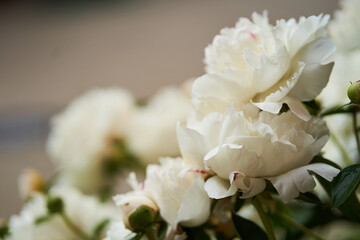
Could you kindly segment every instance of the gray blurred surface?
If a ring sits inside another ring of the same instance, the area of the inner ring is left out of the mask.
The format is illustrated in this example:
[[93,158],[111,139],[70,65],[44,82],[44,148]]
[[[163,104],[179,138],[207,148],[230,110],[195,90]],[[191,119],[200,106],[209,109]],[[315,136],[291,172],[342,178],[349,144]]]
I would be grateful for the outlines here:
[[49,116],[65,107],[67,103],[80,94],[93,87],[122,86],[129,89],[139,98],[150,96],[161,86],[180,83],[188,78],[199,76],[203,73],[203,50],[222,27],[232,26],[240,16],[249,17],[253,11],[261,12],[268,8],[270,19],[274,23],[275,19],[305,16],[322,13],[333,13],[337,6],[337,0],[275,0],[271,1],[265,0],[181,0],[176,1],[164,0],[150,1],[139,0],[101,6],[94,6],[86,8],[61,8],[51,7],[31,8],[27,6],[0,6],[0,197],[0,218],[6,218],[20,210],[21,202],[17,194],[16,178],[24,167],[35,167],[47,176],[51,175],[53,168],[45,152],[45,141],[48,127],[47,123]]

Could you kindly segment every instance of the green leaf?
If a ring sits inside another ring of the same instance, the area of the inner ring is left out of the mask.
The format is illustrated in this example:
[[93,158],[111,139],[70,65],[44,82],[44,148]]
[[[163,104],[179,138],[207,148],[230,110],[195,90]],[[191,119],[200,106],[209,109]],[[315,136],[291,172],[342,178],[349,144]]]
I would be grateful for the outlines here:
[[93,231],[94,240],[95,239],[96,239],[100,238],[103,232],[110,222],[110,220],[108,219],[104,219],[104,220],[98,223],[95,227]]
[[242,240],[264,240],[268,239],[266,234],[263,229],[253,222],[235,214],[236,213],[232,213],[232,219],[235,227],[238,233]]
[[356,164],[347,167],[340,171],[340,172],[334,179],[332,187],[331,192],[333,203],[334,206],[337,207],[343,204],[348,198],[358,185],[360,181],[360,164]]
[[6,239],[9,235],[10,237],[10,232],[9,228],[7,224],[6,224],[2,226],[0,226],[0,239]]

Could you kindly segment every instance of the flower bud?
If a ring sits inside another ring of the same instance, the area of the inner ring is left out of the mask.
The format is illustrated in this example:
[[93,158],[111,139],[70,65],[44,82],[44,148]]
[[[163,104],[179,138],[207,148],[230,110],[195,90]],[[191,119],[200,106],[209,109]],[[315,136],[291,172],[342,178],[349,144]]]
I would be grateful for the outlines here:
[[357,82],[352,83],[348,89],[347,93],[348,97],[353,103],[360,104],[360,80],[356,81]]
[[42,192],[44,188],[45,182],[41,174],[35,170],[33,169],[24,169],[18,179],[18,183],[19,193],[22,199],[26,199],[36,192]]
[[149,198],[143,194],[129,193],[121,196],[116,200],[117,204],[120,208],[122,212],[124,221],[126,227],[134,231],[142,231],[151,224],[155,222],[158,216],[158,208],[156,204]]
[[46,206],[47,206],[48,213],[51,214],[63,213],[64,209],[64,205],[63,201],[60,197],[54,196],[50,196],[50,194],[47,198]]

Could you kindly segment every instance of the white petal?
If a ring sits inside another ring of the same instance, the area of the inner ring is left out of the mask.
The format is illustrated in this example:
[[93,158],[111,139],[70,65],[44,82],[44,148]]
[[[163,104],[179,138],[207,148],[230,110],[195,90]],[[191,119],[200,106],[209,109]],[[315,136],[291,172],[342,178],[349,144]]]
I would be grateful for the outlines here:
[[310,175],[309,171],[315,172],[330,182],[339,172],[339,170],[327,164],[317,163],[318,164],[313,164],[301,167],[290,171],[284,174],[274,177],[266,178],[270,180],[279,193],[280,197],[285,203],[294,198],[298,196],[300,192],[304,193],[313,190],[316,184],[313,178],[314,177]]
[[251,101],[251,103],[258,107],[260,109],[264,111],[266,111],[275,114],[279,113],[282,106],[282,103],[276,102],[258,102],[258,103]]
[[284,102],[288,105],[291,111],[297,116],[303,120],[306,121],[310,120],[311,116],[307,109],[303,106],[301,102],[293,99],[293,98],[287,96],[287,97],[284,98]]
[[205,156],[204,160],[207,167],[215,172],[216,174],[225,179],[229,177],[229,176],[233,171],[246,172],[253,172],[256,168],[259,162],[259,158],[256,153],[248,150],[243,146],[232,144],[224,144],[213,149]]
[[210,178],[206,181],[204,186],[205,190],[210,198],[219,199],[227,197],[234,195],[237,191],[237,188],[235,184],[231,185],[229,180],[226,180],[216,176]]
[[204,183],[203,179],[199,176],[186,191],[181,205],[178,211],[177,217],[175,225],[178,223],[182,223],[180,224],[187,227],[193,227],[198,226],[207,221],[210,214],[210,199],[204,189]]
[[330,74],[333,67],[333,63],[323,64],[334,52],[336,48],[334,44],[325,38],[319,38],[306,46],[302,49],[300,51],[295,58],[294,61],[305,62],[306,64],[304,69],[299,79],[294,88],[290,91],[289,96],[301,101],[308,101],[314,99],[321,91],[326,85],[329,79]]
[[199,78],[195,81],[192,87],[192,93],[194,100],[195,98],[194,104],[198,104],[205,101],[209,104],[209,108],[213,108],[213,110],[222,111],[224,110],[233,103],[235,103],[238,105],[243,104],[249,100],[256,93],[251,88],[249,78],[246,73],[239,70],[230,69],[217,74],[206,74]]
[[240,173],[238,172],[234,172],[233,175],[236,174],[234,178],[233,176],[232,179],[234,179],[235,178],[234,183],[242,193],[241,198],[245,198],[244,199],[252,197],[260,193],[264,190],[266,186],[266,182],[264,179],[260,178],[252,178],[244,176]]
[[177,127],[177,136],[180,149],[182,155],[184,160],[188,162],[190,164],[199,169],[204,169],[204,163],[203,159],[205,155],[205,152],[204,139],[202,135],[196,131],[179,125]]

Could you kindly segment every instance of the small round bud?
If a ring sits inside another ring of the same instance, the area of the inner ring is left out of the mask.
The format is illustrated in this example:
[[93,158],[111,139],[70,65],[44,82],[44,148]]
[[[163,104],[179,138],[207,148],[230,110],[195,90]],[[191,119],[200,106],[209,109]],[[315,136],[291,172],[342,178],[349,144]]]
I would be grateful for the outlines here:
[[348,97],[351,101],[353,103],[360,104],[360,80],[356,81],[357,82],[352,83],[348,89],[347,93]]
[[140,206],[130,215],[128,220],[130,225],[134,231],[140,231],[145,230],[148,226],[156,221],[158,214],[151,208],[147,206],[143,205],[141,206]]
[[60,197],[54,196],[50,196],[50,194],[47,198],[47,204],[46,202],[48,213],[51,214],[63,213],[64,209],[64,205],[63,201]]
[[42,192],[44,189],[45,183],[44,179],[40,173],[33,169],[24,169],[18,179],[18,184],[19,192],[20,196],[24,199],[26,199],[36,192]]
[[158,215],[158,207],[151,199],[141,192],[131,192],[126,194],[116,196],[115,199],[116,204],[120,207],[125,225],[129,229],[136,231],[142,231],[148,226],[155,221]]

